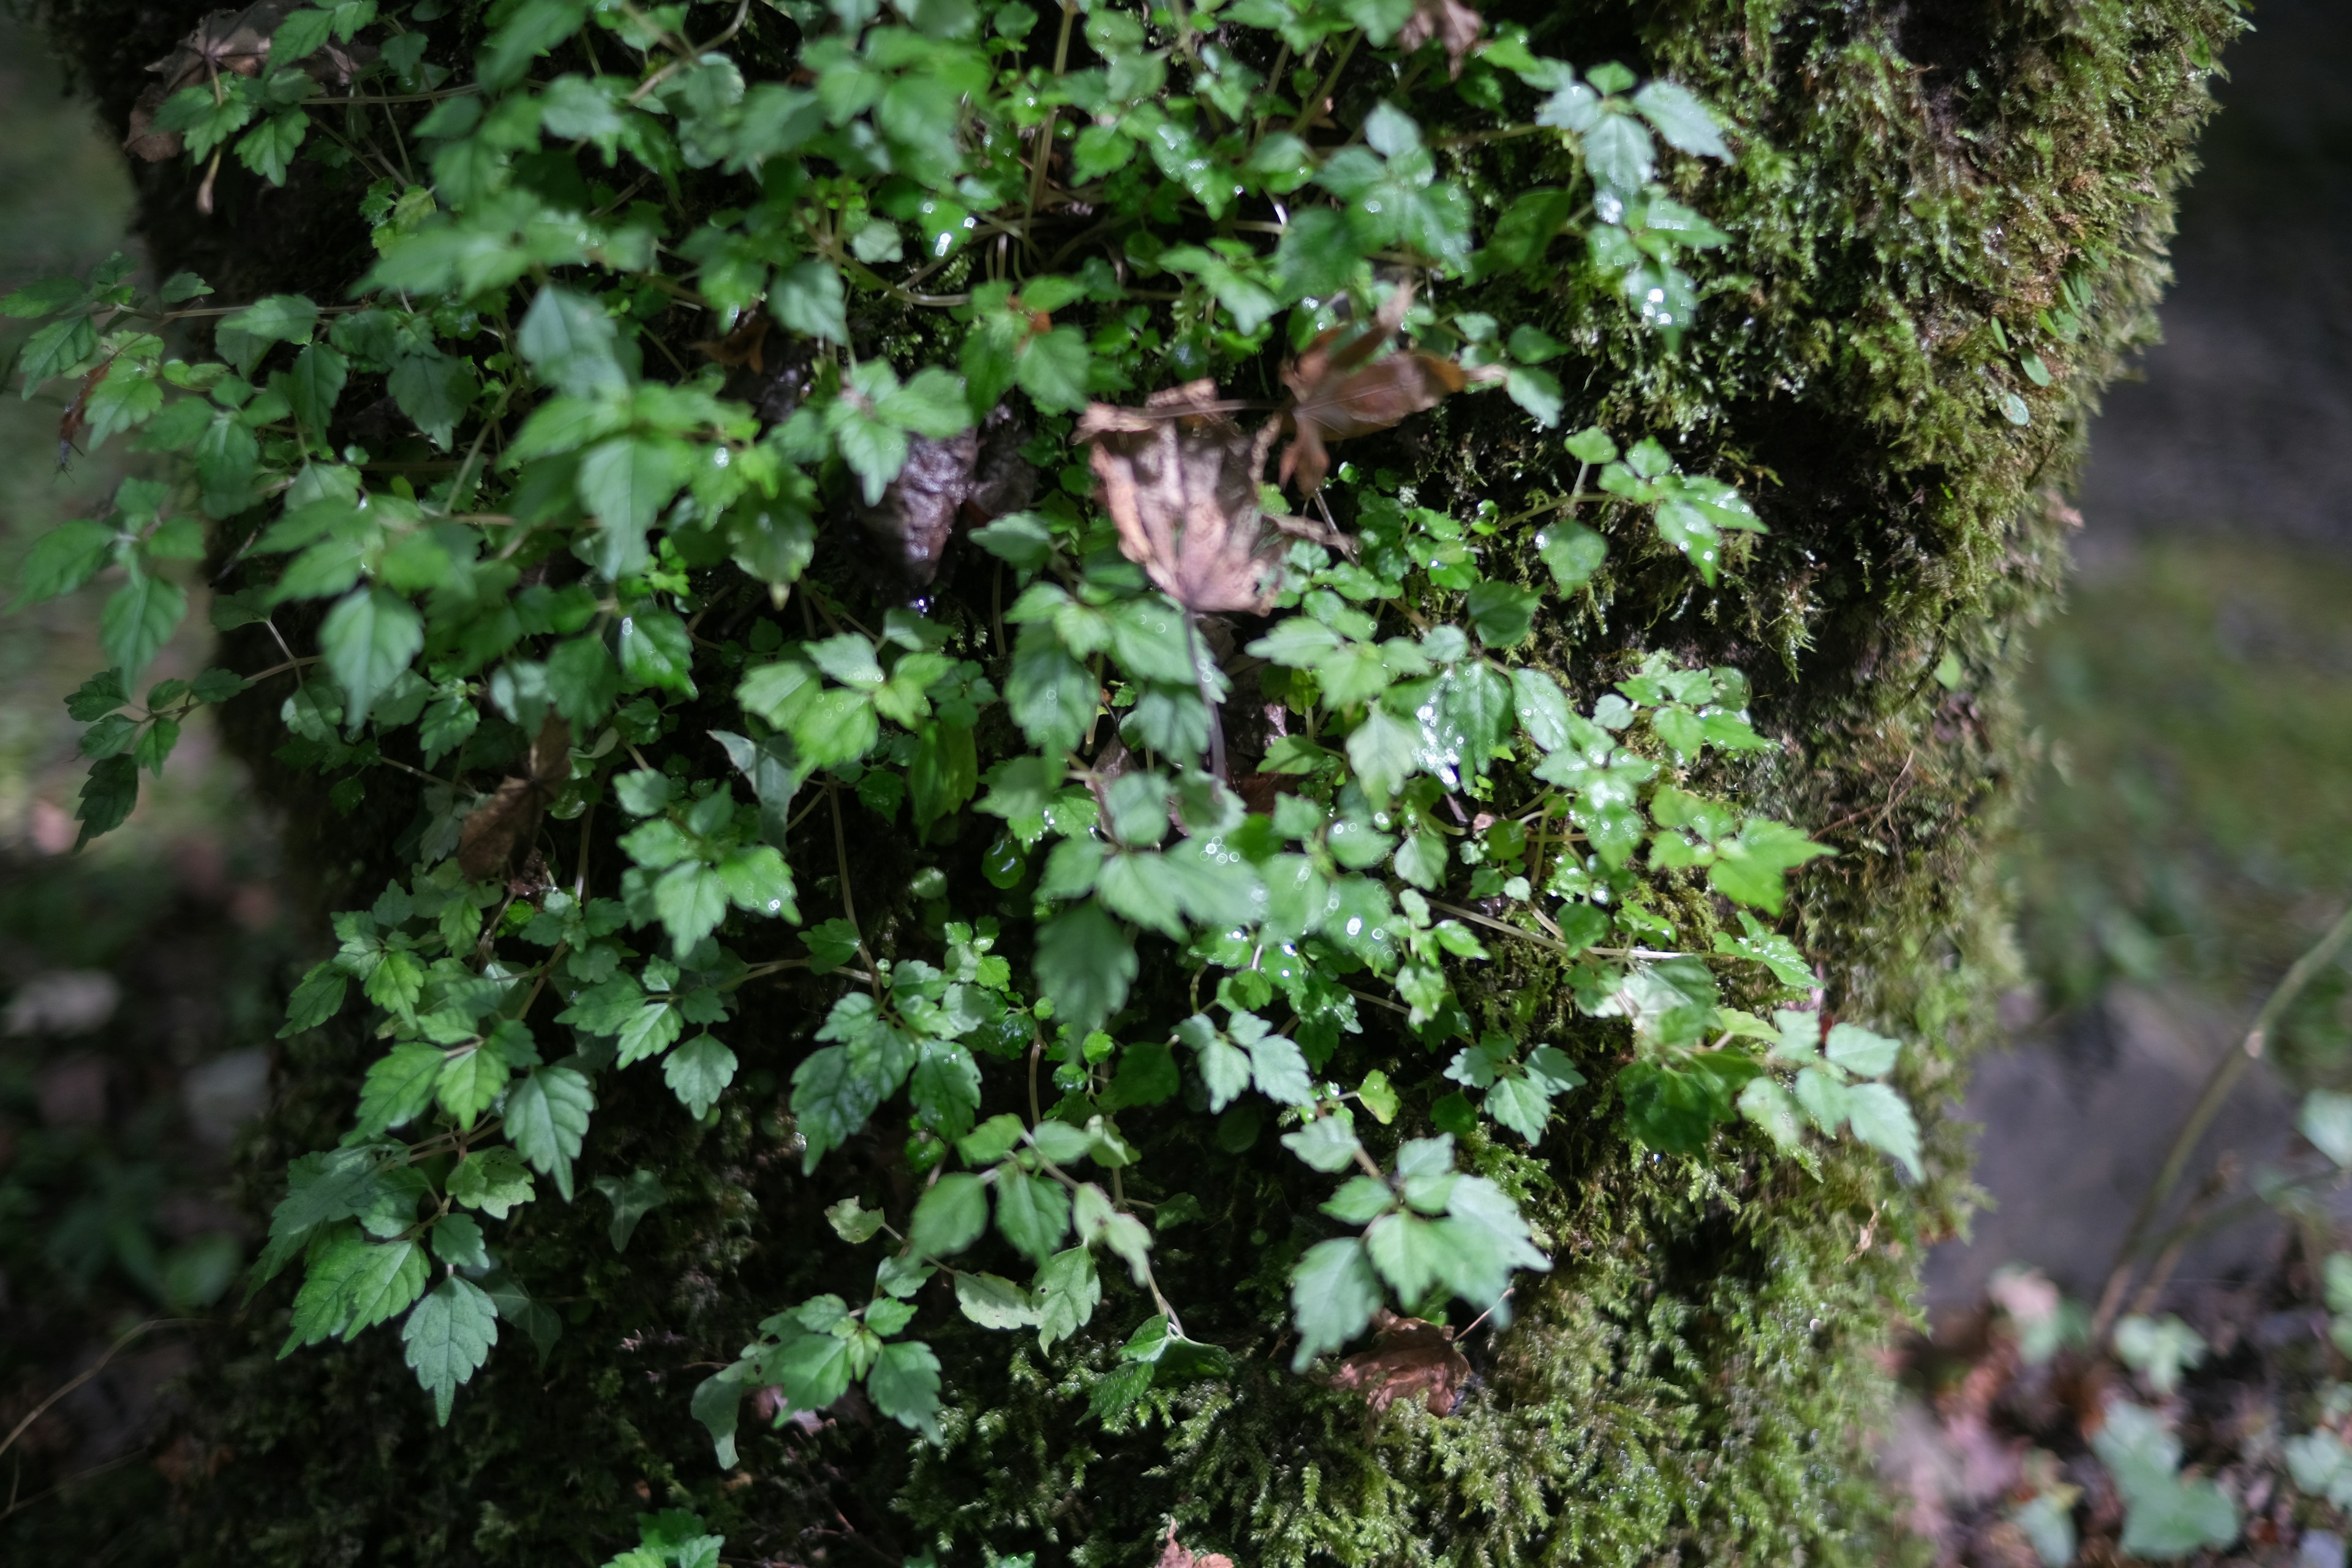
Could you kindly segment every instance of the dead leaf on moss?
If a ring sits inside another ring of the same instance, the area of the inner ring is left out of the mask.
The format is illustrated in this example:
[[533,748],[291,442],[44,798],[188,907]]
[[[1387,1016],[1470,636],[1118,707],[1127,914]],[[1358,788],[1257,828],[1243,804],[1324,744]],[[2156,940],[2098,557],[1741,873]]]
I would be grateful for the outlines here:
[[1454,362],[1420,350],[1404,351],[1373,358],[1397,333],[1411,301],[1412,289],[1408,285],[1396,289],[1370,323],[1355,328],[1337,327],[1318,335],[1298,357],[1286,364],[1281,374],[1294,399],[1284,413],[1294,437],[1282,454],[1279,471],[1283,483],[1297,479],[1302,495],[1311,495],[1321,488],[1329,462],[1325,444],[1390,428],[1415,413],[1424,411],[1467,384],[1470,373]]
[[1233,1560],[1224,1554],[1213,1552],[1197,1555],[1181,1544],[1176,1538],[1173,1520],[1169,1524],[1164,1550],[1156,1568],[1235,1568]]
[[530,846],[535,837],[544,807],[569,780],[571,730],[562,717],[551,713],[543,721],[525,760],[525,775],[506,777],[486,803],[468,815],[461,825],[458,860],[462,872],[473,880],[490,876],[509,865],[518,848]]
[[1252,433],[1236,425],[1213,383],[1202,380],[1153,394],[1141,409],[1091,404],[1078,421],[1075,437],[1090,445],[1089,459],[1103,503],[1118,527],[1121,552],[1144,569],[1153,584],[1194,615],[1244,611],[1264,613],[1276,588],[1279,534],[1260,509],[1257,485],[1278,426],[1271,423]]
[[1434,37],[1440,39],[1449,59],[1449,78],[1458,79],[1470,48],[1476,43],[1484,27],[1481,14],[1456,0],[1417,0],[1413,12],[1398,32],[1399,46],[1407,52],[1416,50]]
[[1433,1415],[1449,1415],[1472,1368],[1454,1343],[1454,1330],[1416,1319],[1398,1318],[1383,1310],[1377,1321],[1378,1336],[1372,1348],[1344,1359],[1329,1380],[1332,1386],[1364,1393],[1376,1415],[1401,1399],[1419,1399]]

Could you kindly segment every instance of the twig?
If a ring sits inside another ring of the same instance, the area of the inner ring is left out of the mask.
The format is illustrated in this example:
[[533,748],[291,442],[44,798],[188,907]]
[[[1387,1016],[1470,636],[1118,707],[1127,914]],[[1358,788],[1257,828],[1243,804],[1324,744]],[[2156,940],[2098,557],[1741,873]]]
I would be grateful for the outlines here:
[[2158,1175],[2142,1200],[2118,1247],[2102,1292],[2093,1328],[2094,1342],[2104,1339],[2120,1306],[2137,1254],[2155,1215],[2175,1190],[2203,1136],[2245,1072],[2263,1053],[2268,1036],[2302,992],[2352,939],[2352,906],[2348,906],[2327,932],[2295,962],[2263,1006],[2239,1048],[2227,1052],[2212,1069],[2199,1098],[2174,1139]]
[[187,1323],[195,1320],[170,1319],[149,1319],[121,1334],[95,1363],[71,1379],[34,1407],[0,1442],[0,1453],[5,1453],[39,1417],[58,1402],[99,1375],[121,1352],[135,1340],[153,1329]]
[[857,936],[857,951],[867,965],[869,977],[877,1001],[880,994],[879,967],[866,942],[855,910],[843,818],[838,801],[838,785],[829,778],[825,786],[827,798],[831,805],[836,848],[837,868],[845,918]]

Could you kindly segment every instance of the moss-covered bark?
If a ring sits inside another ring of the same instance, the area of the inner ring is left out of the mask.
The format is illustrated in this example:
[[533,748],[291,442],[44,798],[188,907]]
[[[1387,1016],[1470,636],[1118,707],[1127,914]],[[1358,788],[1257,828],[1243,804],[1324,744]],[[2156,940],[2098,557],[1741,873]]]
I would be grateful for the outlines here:
[[[1476,1150],[1538,1216],[1556,1258],[1507,1334],[1472,1336],[1475,1392],[1444,1419],[1403,1404],[1374,1421],[1359,1400],[1283,1373],[1275,1338],[1286,1237],[1312,1203],[1265,1141],[1236,1156],[1165,1133],[1153,1159],[1183,1162],[1209,1213],[1163,1236],[1161,1275],[1195,1287],[1187,1326],[1250,1350],[1233,1382],[1170,1396],[1106,1430],[1082,1396],[1113,1345],[1115,1314],[1050,1365],[933,1336],[956,1373],[945,1449],[909,1452],[898,1428],[844,1415],[815,1434],[750,1436],[739,1472],[717,1474],[685,1396],[779,1302],[849,1279],[856,1263],[806,1248],[833,1188],[802,1181],[778,1091],[814,1024],[803,997],[782,986],[751,1009],[734,1041],[748,1068],[713,1131],[688,1131],[657,1089],[619,1080],[601,1109],[582,1178],[652,1168],[673,1195],[616,1255],[600,1199],[530,1210],[509,1256],[569,1325],[545,1370],[502,1352],[437,1432],[389,1336],[274,1363],[286,1300],[265,1294],[199,1382],[199,1427],[219,1463],[185,1500],[189,1562],[446,1563],[596,1561],[618,1547],[637,1509],[690,1502],[749,1560],[890,1563],[938,1544],[953,1562],[1034,1551],[1040,1562],[1145,1563],[1171,1516],[1187,1540],[1254,1563],[1871,1563],[1892,1552],[1859,1453],[1883,1385],[1871,1352],[1907,1304],[1919,1248],[1958,1224],[1968,1187],[1961,1142],[1931,1114],[1932,1177],[1906,1188],[1872,1159],[1769,1163],[1729,1136],[1710,1166],[1643,1154],[1621,1135],[1606,1095],[1528,1157]],[[1840,852],[1801,882],[1800,942],[1822,968],[1829,1006],[1924,1042],[1907,1090],[1926,1107],[1947,1103],[2007,959],[1985,850],[2003,815],[2017,743],[2006,702],[2015,630],[2052,602],[2063,556],[2063,491],[2096,391],[2150,324],[2170,211],[2217,49],[2238,25],[2230,0],[1675,0],[1516,8],[1550,54],[1674,74],[1746,128],[1739,160],[1691,194],[1732,235],[1697,325],[1675,346],[1616,329],[1625,307],[1578,275],[1482,306],[1571,343],[1571,417],[1670,437],[1686,468],[1738,479],[1772,529],[1705,591],[1679,558],[1626,544],[1549,660],[1588,693],[1631,656],[1663,647],[1751,672],[1760,723],[1790,744],[1747,785]],[[148,229],[166,262],[199,258],[231,296],[298,282],[323,295],[356,270],[331,193],[224,191],[233,220],[194,221],[182,175],[149,175]],[[1409,471],[1426,495],[1509,500],[1571,461],[1494,405],[1468,400],[1349,456]],[[56,34],[116,117],[194,12],[84,0],[54,9]],[[284,1103],[252,1151],[257,1173],[336,1135],[365,1047],[315,1036],[284,1062]],[[1565,1006],[1548,961],[1515,947],[1486,980],[1520,1016],[1597,1062],[1618,1046]],[[405,824],[404,802],[371,802],[358,829],[302,805],[329,881],[382,879]],[[1465,183],[1486,204],[1560,175],[1527,140],[1458,149]],[[903,847],[872,832],[852,872],[859,907],[915,931]],[[1417,1046],[1371,1034],[1348,1050],[1420,1077],[1434,1071]],[[890,1142],[880,1135],[846,1154],[887,1194]]]

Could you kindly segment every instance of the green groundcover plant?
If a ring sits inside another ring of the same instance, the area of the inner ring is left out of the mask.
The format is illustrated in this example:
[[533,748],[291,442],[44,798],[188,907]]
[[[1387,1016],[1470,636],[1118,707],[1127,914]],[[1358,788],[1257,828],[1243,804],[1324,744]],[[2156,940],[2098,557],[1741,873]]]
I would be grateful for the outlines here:
[[[380,257],[352,306],[276,295],[218,316],[213,359],[176,354],[163,331],[211,290],[185,274],[144,295],[121,264],[22,289],[0,308],[47,319],[22,356],[25,389],[74,377],[79,431],[188,456],[174,479],[126,483],[111,517],[66,524],[40,543],[22,586],[39,599],[122,566],[101,626],[113,667],[82,688],[85,840],[120,824],[190,714],[257,679],[222,669],[130,695],[186,607],[163,563],[201,555],[208,522],[268,566],[215,615],[224,627],[325,607],[283,710],[289,759],[359,791],[372,767],[412,767],[433,781],[412,879],[335,920],[341,948],[303,979],[286,1028],[315,1027],[359,995],[385,1039],[342,1145],[297,1161],[254,1279],[302,1268],[287,1351],[394,1322],[441,1417],[509,1324],[544,1345],[558,1323],[502,1266],[497,1230],[545,1184],[567,1200],[604,1073],[657,1069],[689,1117],[707,1118],[739,1070],[724,1028],[744,986],[787,965],[844,977],[790,1096],[810,1172],[903,1093],[921,1194],[908,1212],[829,1211],[845,1240],[889,1237],[869,1300],[789,1303],[694,1402],[730,1460],[741,1393],[777,1384],[777,1422],[863,1387],[883,1414],[935,1435],[940,1375],[913,1298],[939,1272],[971,1321],[1052,1345],[1094,1318],[1107,1261],[1150,1298],[1103,1412],[1165,1378],[1213,1375],[1225,1352],[1186,1340],[1124,1183],[1139,1160],[1118,1120],[1272,1107],[1297,1159],[1330,1177],[1333,1230],[1291,1266],[1295,1371],[1360,1337],[1382,1310],[1507,1311],[1511,1278],[1549,1265],[1512,1198],[1454,1149],[1482,1121],[1532,1143],[1586,1075],[1505,1010],[1474,1018],[1450,977],[1503,939],[1572,955],[1579,1010],[1634,1026],[1621,1095],[1638,1137],[1687,1153],[1738,1113],[1790,1152],[1841,1128],[1917,1167],[1892,1040],[1794,1008],[1769,1022],[1723,1005],[1720,967],[1795,997],[1814,983],[1797,950],[1747,911],[1781,912],[1785,874],[1825,848],[1697,783],[1715,756],[1760,750],[1739,672],[1648,662],[1584,711],[1521,647],[1541,604],[1491,501],[1454,517],[1321,452],[1479,384],[1551,427],[1563,403],[1542,329],[1416,301],[1416,287],[1540,266],[1572,239],[1592,246],[1645,321],[1670,335],[1693,308],[1684,258],[1724,237],[1651,183],[1660,156],[1725,156],[1717,122],[1688,91],[1607,65],[1583,74],[1467,14],[1255,4],[1225,17],[1065,10],[1052,68],[1024,64],[1031,5],[794,8],[812,85],[750,84],[737,59],[687,38],[688,13],[528,0],[499,25],[466,87],[421,62],[431,17],[388,18],[365,2],[278,19],[262,67],[180,87],[153,125],[278,181],[296,157],[381,158],[365,105],[412,100],[430,186],[387,174],[370,193]],[[927,836],[966,811],[998,820],[986,880],[1029,892],[1036,924],[1017,973],[992,915],[956,910],[939,870],[934,956],[877,956],[849,910],[803,912],[799,887],[826,846],[794,823],[845,788]],[[1468,105],[1573,153],[1582,177],[1521,195],[1481,234],[1412,117],[1381,100],[1354,132],[1317,123],[1318,82],[1359,47],[1461,74]],[[1761,527],[1735,489],[1594,427],[1566,438],[1594,487],[1539,502],[1536,555],[1563,596],[1592,576],[1608,545],[1575,511],[1601,500],[1645,521],[1711,582],[1730,531]],[[1338,1069],[1363,1004],[1386,1008],[1446,1065],[1426,1138],[1360,1137],[1403,1109],[1388,1072]],[[343,391],[368,374],[457,464],[421,488],[330,443]],[[810,568],[826,507],[852,508],[918,591],[867,626]],[[994,615],[924,596],[956,511],[989,492]],[[1286,726],[1236,791],[1219,711],[1242,662]],[[680,297],[713,316],[704,363],[647,365],[635,317]],[[1128,1007],[1141,942],[1172,952],[1202,1007],[1159,1019]],[[625,868],[592,885],[583,827],[594,803],[626,815]],[[902,304],[903,364],[856,342],[848,310],[866,295]],[[1290,397],[1258,409],[1214,382],[1284,345]],[[1743,918],[1709,945],[1670,911],[1670,885],[1711,890]],[[331,93],[320,65],[371,24],[391,27],[376,68]],[[556,71],[540,58],[593,28],[630,72]],[[1220,662],[1198,623],[1223,613],[1259,633]],[[1026,1081],[1028,1110],[981,1116],[990,1076]],[[702,686],[732,689],[740,731],[697,721]],[[1333,525],[1297,518],[1267,460],[1286,437],[1279,469]],[[729,388],[776,363],[763,407]],[[1162,1215],[1189,1196],[1149,1167]]]
[[[856,1251],[860,1288],[777,1300],[751,1343],[677,1391],[731,1466],[747,1410],[780,1428],[857,1398],[924,1446],[970,1403],[942,1337],[997,1336],[997,1378],[1108,1337],[1082,1399],[1106,1427],[1160,1417],[1251,1356],[1443,1415],[1465,1376],[1455,1323],[1511,1324],[1515,1293],[1559,1252],[1528,1209],[1547,1129],[1601,1118],[1651,1154],[1726,1170],[1758,1153],[1814,1173],[1845,1142],[1925,1173],[1897,1040],[1836,1016],[1791,930],[1790,877],[1831,850],[1761,802],[1779,744],[1750,722],[1748,675],[1624,642],[1602,678],[1570,668],[1569,632],[1609,624],[1592,588],[1621,560],[1713,595],[1767,532],[1738,472],[1682,464],[1656,431],[1577,424],[1562,319],[1525,308],[1567,268],[1589,285],[1582,345],[1671,359],[1711,292],[1732,307],[1753,280],[1708,273],[1731,236],[1683,199],[1743,133],[1689,89],[1602,59],[1569,62],[1452,0],[1252,0],[1167,7],[923,0],[701,5],[502,0],[485,15],[356,1],[215,16],[192,33],[132,120],[137,152],[190,162],[205,211],[226,168],[358,190],[373,251],[347,291],[222,301],[193,273],[143,289],[127,261],[18,289],[0,309],[41,321],[18,363],[25,391],[60,390],[68,446],[125,440],[163,457],[100,516],[43,539],[18,588],[41,599],[120,570],[100,628],[112,666],[82,687],[85,841],[121,824],[199,706],[268,700],[278,766],[318,782],[332,809],[413,798],[397,877],[334,914],[338,948],[293,991],[287,1036],[360,1021],[377,1043],[340,1142],[293,1159],[251,1284],[297,1278],[283,1351],[393,1334],[441,1424],[488,1358],[551,1353],[566,1319],[506,1239],[542,1204],[579,1202],[602,1111],[627,1080],[658,1079],[684,1136],[750,1089],[740,1031],[763,1008],[808,1010],[782,1106],[792,1151],[829,1206],[801,1246]],[[1311,1199],[1288,1233],[1249,1232],[1250,1327],[1233,1332],[1231,1290],[1154,1268],[1171,1233],[1203,1216],[1202,1163],[1274,1142]],[[1469,405],[1530,461],[1490,495],[1431,490],[1394,454],[1429,419]],[[177,563],[205,561],[215,626],[268,660],[149,685],[142,674],[188,612]],[[671,1196],[656,1168],[596,1178],[616,1250]],[[2071,343],[2094,300],[2087,262],[2031,330]],[[1528,182],[1472,196],[1461,160],[1513,142]],[[1558,994],[1486,980],[1507,946],[1555,965]],[[1977,395],[2004,431],[2034,417],[2005,379]],[[2044,359],[2001,338],[2002,376],[2048,388]]]

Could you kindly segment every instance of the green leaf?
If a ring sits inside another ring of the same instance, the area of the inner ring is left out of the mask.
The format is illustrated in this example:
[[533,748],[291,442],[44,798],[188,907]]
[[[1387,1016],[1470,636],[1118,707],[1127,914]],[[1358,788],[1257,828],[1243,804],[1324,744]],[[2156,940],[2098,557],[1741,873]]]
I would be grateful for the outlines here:
[[316,439],[323,441],[337,402],[348,378],[348,363],[344,356],[328,343],[310,343],[298,354],[287,383],[288,397],[298,421]]
[[441,1047],[415,1040],[395,1045],[392,1051],[371,1066],[364,1079],[355,1121],[362,1132],[373,1134],[409,1122],[431,1106],[446,1059]]
[[92,518],[69,521],[43,534],[26,553],[18,569],[18,594],[10,605],[12,610],[71,593],[87,584],[106,563],[119,534],[114,527]]
[[1293,1270],[1291,1296],[1294,1323],[1301,1338],[1292,1358],[1292,1371],[1303,1372],[1319,1353],[1339,1348],[1364,1331],[1381,1304],[1381,1287],[1363,1242],[1353,1238],[1326,1240],[1308,1249]]
[[126,685],[132,683],[176,630],[186,611],[186,593],[177,584],[148,574],[132,564],[128,581],[110,595],[100,612],[100,645]]
[[995,1179],[995,1220],[1000,1234],[1017,1249],[1042,1264],[1058,1246],[1069,1228],[1069,1199],[1056,1184],[1027,1175],[1010,1163],[998,1167]]
[[402,1331],[406,1363],[415,1372],[420,1384],[434,1395],[438,1425],[447,1426],[456,1390],[482,1366],[498,1336],[497,1310],[489,1297],[471,1281],[453,1276],[443,1279],[411,1312]]
[[595,1100],[586,1078],[572,1068],[558,1066],[539,1068],[509,1089],[504,1113],[505,1131],[518,1151],[541,1173],[551,1175],[567,1203],[572,1196],[572,1161],[577,1158]]
[[320,626],[319,639],[323,662],[345,693],[346,721],[352,733],[357,733],[372,705],[407,668],[424,644],[424,625],[420,614],[400,595],[380,587],[361,587],[336,604]]
[[1071,1336],[1088,1323],[1100,1299],[1099,1279],[1091,1252],[1082,1247],[1056,1253],[1041,1267],[1032,1293],[1037,1308],[1040,1350],[1049,1350],[1055,1342]]
[[1297,1131],[1284,1135],[1281,1142],[1310,1167],[1325,1173],[1334,1173],[1350,1165],[1361,1147],[1344,1111],[1318,1117]]
[[1688,153],[1728,160],[1730,153],[1710,113],[1696,96],[1675,83],[1654,79],[1633,95],[1633,105],[1669,144]]
[[785,327],[806,335],[835,342],[848,342],[843,286],[837,269],[823,260],[810,258],[777,270],[770,286],[770,311]]
[[221,318],[215,330],[222,353],[245,375],[271,342],[308,343],[315,331],[319,313],[315,302],[299,295],[283,294],[266,297],[246,308]]
[[276,186],[283,186],[290,165],[307,134],[310,122],[309,115],[299,109],[289,109],[269,117],[238,141],[236,151],[240,163]]
[[1088,900],[1050,921],[1038,931],[1034,963],[1041,989],[1054,1003],[1057,1019],[1075,1031],[1095,1028],[1124,1005],[1139,966],[1131,939],[1095,900]]
[[518,347],[541,380],[572,396],[586,397],[625,392],[629,381],[617,355],[618,333],[609,316],[598,303],[557,285],[543,287],[519,325]]
[[593,1187],[610,1204],[613,1213],[607,1235],[616,1253],[625,1250],[641,1219],[649,1212],[667,1204],[669,1195],[657,1176],[650,1170],[635,1169],[625,1179],[608,1175],[597,1178]]
[[532,59],[568,39],[583,23],[588,9],[586,0],[523,0],[503,15],[500,26],[487,40],[478,58],[477,77],[485,89],[495,91],[512,86],[529,71]]
[[867,1377],[866,1388],[877,1408],[902,1425],[920,1432],[935,1444],[942,1441],[938,1421],[940,1363],[929,1346],[917,1341],[883,1345]]
[[692,452],[684,442],[667,436],[621,436],[608,438],[589,448],[578,466],[575,482],[580,501],[600,526],[592,563],[605,577],[616,580],[642,570],[650,558],[646,537],[663,509],[687,480]]
[[731,1049],[706,1032],[678,1046],[663,1059],[663,1074],[669,1088],[696,1121],[700,1121],[734,1079],[739,1061]]
[[918,1258],[949,1258],[968,1248],[983,1234],[989,1218],[986,1188],[980,1176],[965,1173],[942,1174],[919,1199],[908,1231],[908,1250]]
[[2117,1354],[2147,1381],[2147,1386],[2159,1396],[2170,1396],[2178,1387],[2183,1372],[2202,1363],[2209,1348],[2203,1338],[2177,1316],[2168,1314],[2159,1321],[2137,1314],[2126,1316],[2115,1325],[2114,1342]]
[[1466,611],[1484,645],[1498,649],[1513,647],[1528,637],[1541,595],[1513,584],[1489,580],[1475,584],[1468,591]]
[[2166,1423],[2155,1413],[2125,1400],[2112,1400],[2091,1446],[2107,1468],[2126,1507],[2121,1549],[2126,1554],[2161,1562],[2184,1557],[2204,1547],[2225,1547],[2237,1539],[2241,1521],[2236,1505],[2210,1479],[2185,1480],[2179,1476],[2180,1443]]
[[2352,1095],[2322,1089],[2310,1092],[2304,1101],[2297,1122],[2298,1129],[2315,1148],[2339,1167],[2352,1167]]
[[1010,1280],[993,1274],[964,1272],[957,1274],[955,1284],[958,1303],[966,1318],[982,1327],[1002,1331],[1036,1326],[1037,1310],[1028,1293]]
[[447,448],[457,425],[471,405],[478,384],[469,361],[430,349],[403,355],[394,366],[386,385],[396,405],[436,446]]
[[1885,1152],[1905,1166],[1915,1180],[1923,1179],[1920,1153],[1920,1135],[1911,1110],[1894,1089],[1880,1083],[1863,1083],[1849,1087],[1846,1097],[1847,1120],[1853,1134],[1864,1142]]
[[1558,426],[1564,405],[1564,393],[1558,377],[1549,371],[1527,365],[1514,365],[1508,369],[1505,384],[1507,395],[1543,427],[1548,429]]

